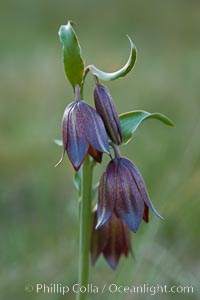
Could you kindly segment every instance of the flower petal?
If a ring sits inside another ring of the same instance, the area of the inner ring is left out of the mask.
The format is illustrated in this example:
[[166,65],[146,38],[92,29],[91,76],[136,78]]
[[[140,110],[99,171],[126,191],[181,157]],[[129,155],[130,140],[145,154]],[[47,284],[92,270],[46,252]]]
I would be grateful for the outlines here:
[[130,169],[134,180],[143,199],[143,200],[149,208],[153,211],[155,215],[161,219],[164,219],[157,211],[151,201],[149,197],[145,183],[143,178],[140,172],[137,168],[130,160],[126,159],[124,159],[124,164]]
[[108,223],[104,224],[100,229],[95,229],[96,224],[97,220],[97,213],[95,210],[92,223],[91,242],[90,245],[91,261],[93,266],[101,253],[102,253],[108,242],[109,236],[109,227]]
[[97,150],[90,145],[88,151],[88,153],[92,156],[94,160],[100,163],[102,162],[102,159],[103,153]]
[[68,125],[69,114],[72,108],[74,107],[75,103],[76,102],[73,102],[69,104],[66,108],[63,115],[62,122],[62,129],[63,145],[64,149],[66,150],[67,143],[68,141],[67,137]]
[[142,198],[135,183],[132,178],[130,170],[124,164],[124,158],[120,158],[119,161],[118,173],[117,178],[118,176],[117,192],[116,211],[117,213],[125,222],[132,231],[135,232],[137,231],[140,225],[143,216],[144,210],[144,203]]
[[109,146],[106,132],[103,121],[102,120],[98,113],[90,106],[85,102],[83,101],[79,101],[78,106],[79,104],[79,109],[82,117],[85,133],[85,134],[90,145],[100,152],[110,153],[109,148]]
[[121,220],[114,214],[113,213],[112,217],[109,222],[109,238],[108,243],[107,245],[103,251],[104,256],[111,268],[114,269],[117,267],[120,257],[123,254],[124,250],[124,242],[123,229],[121,225]]
[[115,202],[117,190],[116,189],[116,171],[117,167],[115,163],[113,163],[113,159],[108,165],[105,172],[103,174],[101,178],[99,186],[98,199],[98,205],[97,209],[98,221],[96,228],[96,229],[100,227],[108,221],[112,214],[114,209]]
[[147,224],[149,221],[149,208],[146,203],[145,204],[144,202],[145,206],[143,217],[143,219]]
[[67,125],[67,141],[66,150],[68,154],[70,160],[75,170],[78,171],[78,170],[83,162],[88,150],[89,146],[89,145],[85,136],[85,130],[84,132],[82,117],[80,111],[78,107],[78,102],[76,102],[74,106],[72,108],[69,113]]
[[127,257],[129,252],[131,252],[132,256],[133,254],[131,243],[130,232],[128,227],[123,220],[121,220],[121,224],[123,232],[124,244],[124,253],[125,257]]

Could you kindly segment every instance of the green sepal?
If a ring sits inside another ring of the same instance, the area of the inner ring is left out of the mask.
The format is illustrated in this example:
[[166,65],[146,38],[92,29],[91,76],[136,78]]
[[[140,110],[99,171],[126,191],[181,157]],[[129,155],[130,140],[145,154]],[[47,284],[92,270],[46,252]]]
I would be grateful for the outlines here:
[[137,111],[133,111],[121,114],[120,116],[119,114],[120,123],[122,131],[122,138],[123,144],[127,144],[131,139],[133,135],[133,134],[138,127],[144,120],[151,119],[155,119],[159,120],[165,124],[169,126],[174,126],[174,124],[169,118],[164,115],[160,113],[150,113],[145,111],[139,110],[135,110]]
[[81,84],[83,79],[84,71],[84,62],[81,56],[81,48],[78,39],[72,26],[74,24],[70,21],[67,21],[69,22],[65,25],[60,26],[58,34],[59,34],[60,39],[63,46],[63,58],[65,71],[66,75],[74,89],[75,89],[76,84],[82,85]]
[[131,47],[130,55],[128,60],[126,64],[119,70],[115,72],[111,73],[108,73],[101,70],[97,68],[93,65],[90,65],[87,67],[93,75],[97,76],[100,80],[107,81],[118,79],[118,78],[123,77],[129,73],[131,71],[135,64],[136,60],[136,56],[137,52],[136,48],[134,44],[129,36],[127,36],[129,40]]

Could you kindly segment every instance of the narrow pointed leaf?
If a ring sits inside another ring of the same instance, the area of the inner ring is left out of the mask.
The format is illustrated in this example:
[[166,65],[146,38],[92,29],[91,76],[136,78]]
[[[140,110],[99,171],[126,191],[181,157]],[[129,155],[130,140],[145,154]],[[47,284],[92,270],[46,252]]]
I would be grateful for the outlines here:
[[55,139],[53,140],[56,145],[64,147],[63,146],[63,141],[59,139]]
[[137,111],[133,111],[129,112],[119,115],[122,132],[122,137],[123,143],[127,144],[131,139],[133,135],[133,134],[138,127],[144,120],[151,119],[155,119],[159,120],[165,124],[169,126],[174,126],[173,122],[167,117],[164,115],[160,113],[150,113],[145,111],[139,110],[135,110]]
[[97,76],[100,79],[104,81],[108,81],[117,79],[126,75],[131,71],[135,64],[136,60],[136,48],[129,36],[127,36],[129,40],[131,47],[130,55],[128,60],[126,64],[120,69],[117,71],[112,73],[108,73],[101,70],[97,68],[93,65],[88,66],[88,67],[92,74]]
[[76,84],[81,84],[83,78],[84,72],[84,62],[81,56],[81,50],[80,45],[74,30],[72,26],[72,22],[69,21],[66,25],[62,25],[59,30],[59,35],[61,42],[63,46],[63,58],[65,70],[65,72],[69,80],[73,87],[74,89]]

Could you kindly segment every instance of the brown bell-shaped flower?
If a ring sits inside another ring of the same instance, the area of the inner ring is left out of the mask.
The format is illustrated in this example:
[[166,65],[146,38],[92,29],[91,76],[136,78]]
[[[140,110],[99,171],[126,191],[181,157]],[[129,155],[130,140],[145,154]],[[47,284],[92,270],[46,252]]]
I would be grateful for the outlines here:
[[122,136],[120,123],[116,108],[111,96],[106,86],[103,85],[99,83],[97,83],[94,89],[94,101],[96,109],[96,110],[99,114],[103,120],[107,132],[112,141],[117,145],[121,144],[122,140]]
[[132,253],[131,243],[130,236],[130,232],[127,226],[122,219],[118,218],[114,212],[108,222],[98,229],[95,229],[96,224],[97,220],[97,211],[95,210],[93,214],[93,219],[91,235],[91,244],[90,248],[92,265],[94,265],[100,254],[102,253],[104,257],[112,269],[115,269],[117,266],[120,258],[123,254],[127,258],[129,252]]
[[113,214],[114,213],[123,220],[132,231],[136,232],[138,229],[143,218],[146,223],[149,219],[149,208],[153,211],[155,215],[162,219],[162,218],[156,210],[153,205],[149,197],[143,178],[139,171],[136,167],[129,159],[122,157],[116,157],[110,161],[100,181],[99,189],[98,194],[98,206],[97,210],[98,218],[97,228],[100,228],[104,224],[109,221]]
[[71,162],[76,172],[79,169],[84,160],[87,153],[89,153],[96,161],[101,162],[103,152],[110,154],[108,141],[106,132],[104,124],[101,118],[97,112],[83,100],[78,100],[68,105],[64,112],[62,123],[62,131],[63,143],[64,151],[66,151]]

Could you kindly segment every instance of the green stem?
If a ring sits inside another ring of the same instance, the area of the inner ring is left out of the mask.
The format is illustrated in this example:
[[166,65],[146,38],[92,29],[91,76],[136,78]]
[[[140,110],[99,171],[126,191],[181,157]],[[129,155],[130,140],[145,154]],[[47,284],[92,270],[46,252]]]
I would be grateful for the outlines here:
[[[91,207],[92,197],[92,180],[93,166],[87,154],[87,156],[83,165],[82,172],[81,198],[80,207],[80,226],[79,249],[79,269],[78,280],[79,286],[87,286],[88,282],[89,270],[89,259],[90,245],[91,227],[92,211]],[[77,300],[84,300],[86,297],[86,293],[80,293],[80,291],[77,295]]]

